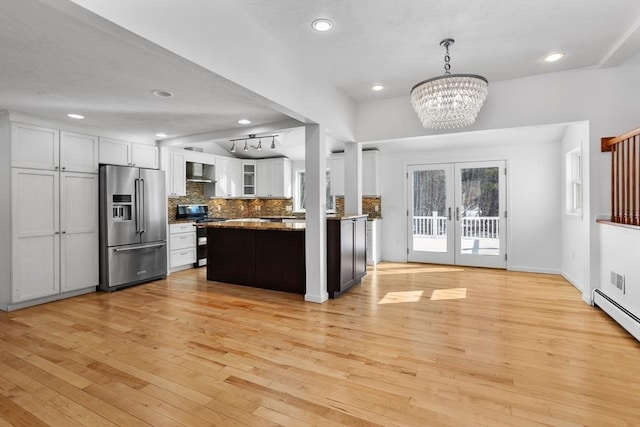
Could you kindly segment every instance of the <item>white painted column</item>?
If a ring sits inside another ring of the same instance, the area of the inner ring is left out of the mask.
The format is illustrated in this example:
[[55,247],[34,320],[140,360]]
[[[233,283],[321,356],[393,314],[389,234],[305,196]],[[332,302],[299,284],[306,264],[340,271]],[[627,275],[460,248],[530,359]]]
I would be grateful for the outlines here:
[[345,192],[344,197],[344,210],[345,214],[354,215],[358,215],[362,214],[362,148],[360,144],[353,142],[346,142],[344,154],[344,175],[345,183],[344,188]]
[[326,234],[326,140],[324,127],[317,124],[305,125],[305,216],[306,220],[305,241],[306,285],[305,301],[321,303],[328,299],[327,285]]

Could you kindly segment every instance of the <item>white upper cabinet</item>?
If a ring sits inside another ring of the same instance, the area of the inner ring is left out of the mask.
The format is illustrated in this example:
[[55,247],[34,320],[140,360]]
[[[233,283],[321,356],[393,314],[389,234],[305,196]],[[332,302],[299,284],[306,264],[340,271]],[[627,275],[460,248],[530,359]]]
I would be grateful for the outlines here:
[[246,161],[242,161],[242,196],[247,197],[252,197],[256,195],[256,161],[248,161],[244,160]]
[[331,186],[330,191],[333,196],[344,196],[344,183],[345,179],[344,162],[344,158],[343,154],[339,153],[340,154],[332,154],[330,158],[329,166],[331,175]]
[[19,123],[11,123],[11,143],[12,167],[16,167],[49,170],[57,170],[59,166],[59,130]]
[[158,169],[158,150],[157,146],[151,145],[137,144],[124,141],[107,138],[100,138],[99,145],[99,163],[106,164],[140,167]]
[[240,197],[242,194],[243,181],[242,170],[242,162],[237,159],[233,159],[229,158],[227,166],[228,182],[228,193],[229,197]]
[[271,188],[270,177],[270,164],[266,160],[262,160],[257,162],[256,171],[256,197],[269,197],[270,192]]
[[100,138],[99,145],[99,163],[104,164],[130,166],[131,164],[131,145],[129,142],[121,141],[105,138]]
[[158,150],[157,146],[150,145],[136,144],[131,144],[131,165],[138,167],[156,169],[158,168]]
[[[380,196],[379,171],[380,154],[378,150],[362,151],[362,196]],[[343,153],[333,153],[330,159],[331,183],[331,194],[335,196],[344,196],[345,182],[345,161]]]
[[242,194],[243,181],[242,183],[242,161],[234,158],[226,157],[217,157],[215,160],[215,197],[229,198],[234,197],[240,197]]
[[292,197],[292,184],[291,180],[292,168],[291,161],[287,158],[277,158],[273,159],[268,159],[258,160],[256,171],[257,175],[256,180],[257,184],[256,189],[256,195],[259,197],[267,197],[288,198]]
[[12,166],[32,169],[94,173],[98,173],[98,138],[94,136],[31,125],[19,123],[12,123],[11,127],[12,155]]
[[380,196],[379,173],[380,152],[378,150],[362,151],[362,196]]
[[186,165],[184,153],[175,151],[169,153],[169,170],[166,172],[169,178],[168,187],[168,196],[186,196],[186,172],[185,167]]
[[76,133],[61,131],[60,136],[60,170],[64,171],[73,172],[98,173],[98,137]]

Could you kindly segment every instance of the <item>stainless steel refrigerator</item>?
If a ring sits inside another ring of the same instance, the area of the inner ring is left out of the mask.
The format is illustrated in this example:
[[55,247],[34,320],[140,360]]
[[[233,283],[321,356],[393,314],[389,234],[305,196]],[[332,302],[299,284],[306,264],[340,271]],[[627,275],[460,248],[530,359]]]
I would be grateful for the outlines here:
[[165,277],[167,273],[166,222],[167,213],[164,171],[131,167],[103,165],[100,170],[100,290],[111,291],[123,287]]

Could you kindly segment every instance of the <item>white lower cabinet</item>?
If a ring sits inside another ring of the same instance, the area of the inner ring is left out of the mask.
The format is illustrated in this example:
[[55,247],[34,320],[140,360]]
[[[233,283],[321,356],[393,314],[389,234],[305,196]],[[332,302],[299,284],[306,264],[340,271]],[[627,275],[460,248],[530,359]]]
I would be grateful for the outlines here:
[[62,292],[71,291],[99,285],[99,248],[98,175],[79,173],[62,173],[60,179],[60,258],[61,269],[60,274],[60,288]]
[[195,225],[192,221],[187,223],[169,224],[169,267],[172,271],[176,271],[193,267],[196,261],[197,252],[196,231]]
[[13,168],[12,173],[12,258],[11,303],[18,303],[87,288],[95,288],[98,284],[99,263],[98,256],[98,178],[97,174],[73,173]]
[[54,171],[23,169],[12,169],[13,189],[12,194],[12,287],[11,302],[15,303],[52,295],[59,292],[59,240],[59,173]]
[[366,259],[368,265],[377,265],[381,260],[381,251],[382,247],[381,242],[381,236],[382,232],[381,227],[381,220],[367,220],[366,241]]

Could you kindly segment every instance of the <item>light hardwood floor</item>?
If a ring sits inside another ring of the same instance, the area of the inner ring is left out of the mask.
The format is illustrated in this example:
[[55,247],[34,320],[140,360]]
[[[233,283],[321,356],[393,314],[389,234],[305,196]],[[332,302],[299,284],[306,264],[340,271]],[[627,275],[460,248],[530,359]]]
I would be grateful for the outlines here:
[[204,426],[337,425],[360,426],[533,426],[623,426],[640,425],[640,344],[598,309],[582,303],[580,293],[559,276],[431,265],[383,263],[370,271],[362,284],[340,298],[321,305],[304,302],[300,296],[205,281],[205,269],[183,271],[163,280],[112,293],[92,294],[0,315],[0,426],[78,425],[93,426]]

